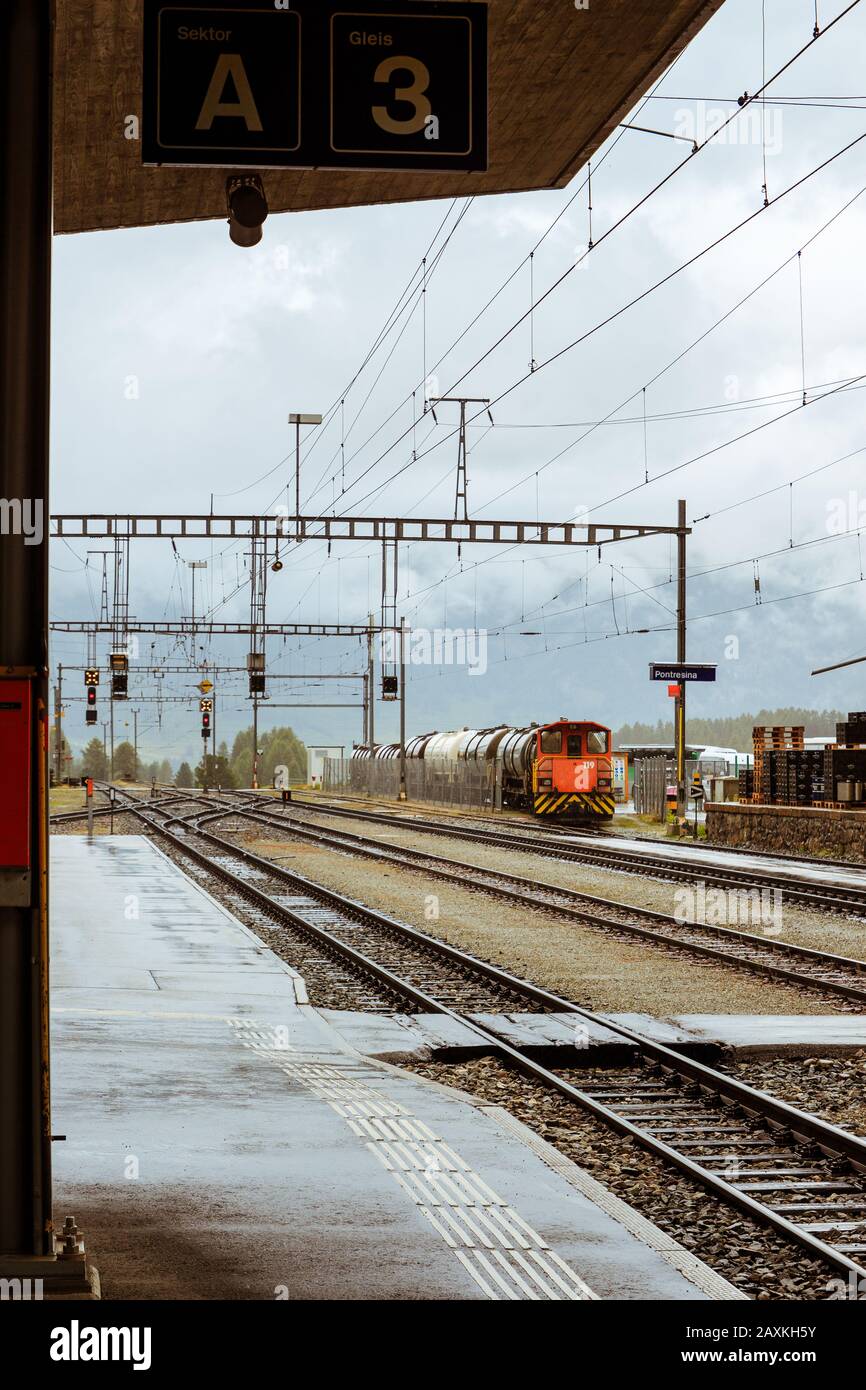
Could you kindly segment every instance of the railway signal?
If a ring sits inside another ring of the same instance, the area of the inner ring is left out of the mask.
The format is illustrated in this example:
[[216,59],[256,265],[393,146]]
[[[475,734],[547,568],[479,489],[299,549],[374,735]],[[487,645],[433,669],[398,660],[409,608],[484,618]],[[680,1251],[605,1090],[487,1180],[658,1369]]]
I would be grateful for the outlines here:
[[126,699],[128,692],[128,656],[124,653],[111,653],[109,657],[111,673],[111,691],[113,699]]
[[247,654],[247,666],[249,681],[249,696],[265,695],[265,653],[253,650]]
[[87,705],[85,713],[86,724],[91,725],[96,723],[98,719],[98,713],[96,708],[97,686],[99,679],[99,670],[95,668],[85,670],[84,677],[86,689],[86,697]]
[[202,722],[202,726],[201,731],[203,740],[207,740],[211,734],[211,721],[213,709],[213,700],[210,698],[202,698],[199,703]]

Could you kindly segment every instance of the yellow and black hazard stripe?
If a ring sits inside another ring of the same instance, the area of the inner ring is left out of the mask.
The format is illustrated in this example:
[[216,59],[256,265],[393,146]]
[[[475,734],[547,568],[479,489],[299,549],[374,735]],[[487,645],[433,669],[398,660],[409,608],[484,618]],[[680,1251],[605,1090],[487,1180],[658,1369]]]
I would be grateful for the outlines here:
[[613,798],[599,793],[544,793],[536,792],[534,803],[534,813],[538,815],[546,815],[561,814],[567,811],[581,811],[591,815],[610,817],[614,815],[615,804]]

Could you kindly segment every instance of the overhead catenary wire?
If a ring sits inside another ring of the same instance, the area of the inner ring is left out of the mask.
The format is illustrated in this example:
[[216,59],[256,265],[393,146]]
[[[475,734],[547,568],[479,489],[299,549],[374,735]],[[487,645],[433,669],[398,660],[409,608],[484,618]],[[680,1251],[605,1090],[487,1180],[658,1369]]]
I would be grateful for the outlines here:
[[[522,269],[553,232],[592,178],[589,169],[586,178],[582,180],[535,242],[530,252],[519,262],[431,368],[431,372],[436,372],[445,360],[457,347],[519,274]],[[390,414],[364,442],[359,448],[363,450],[400,411],[410,401],[408,396],[403,398]],[[621,130],[608,143],[604,151],[596,162],[596,170],[610,157],[623,135]],[[655,88],[641,99],[638,110],[642,109],[660,83],[667,78],[682,56],[681,52],[658,81]]]
[[[812,178],[866,140],[866,131],[855,138],[782,190],[766,208],[762,206],[747,215],[698,251],[543,361],[538,364],[537,372],[547,367],[590,339],[593,335],[619,318],[721,245],[757,218],[767,215],[789,194],[802,187]],[[411,460],[399,467],[385,480],[356,502],[356,507],[391,483],[411,466]],[[524,373],[489,402],[491,409],[505,399],[527,380],[530,374]],[[643,483],[624,490],[589,510],[595,511],[602,506],[631,494],[647,484]],[[392,445],[358,475],[357,482],[372,470],[396,445]],[[454,436],[456,432],[452,431],[446,438],[438,441],[418,456],[420,461]],[[688,465],[690,461],[654,475],[650,484]],[[476,421],[483,412],[479,411],[471,418]]]
[[[819,36],[814,36],[784,63],[720,125],[708,134],[704,141],[700,142],[696,151],[690,154],[658,181],[620,216],[575,262],[562,272],[535,302],[535,309],[561,286],[591,252],[595,250],[621,227],[715,139],[775,81],[821,38],[859,5],[860,0],[851,0],[850,4],[825,28]],[[775,205],[801,184],[859,143],[866,135],[861,135],[846,145],[834,155],[782,191],[771,203],[763,205],[698,254],[705,254],[768,208]],[[518,317],[490,347],[447,388],[445,394],[451,394],[497,350],[526,320],[528,310]],[[353,487],[407,437],[405,430],[348,486]],[[630,302],[618,312],[623,312],[683,269],[694,263],[695,256],[638,298]],[[586,333],[539,365],[537,370],[549,365],[580,342],[585,341]],[[504,393],[490,403],[495,405],[533,374],[525,373]],[[595,326],[591,333],[611,322],[614,315]]]
[[[374,495],[376,491],[380,491],[382,487],[387,486],[388,482],[392,481],[393,479],[393,474],[391,479],[386,479],[379,487],[379,488],[373,490],[373,494],[369,494],[366,496]],[[838,16],[834,22],[835,23],[844,16],[845,13],[854,8],[854,5],[852,4],[844,11]],[[791,62],[795,60],[797,55],[794,55],[794,58],[790,59],[788,63],[788,64],[785,65],[785,67],[789,66]],[[713,132],[713,136],[714,136],[720,132],[718,130]],[[734,118],[737,113],[734,113],[730,119],[734,119]],[[855,0],[855,4],[860,2],[858,1],[860,0]],[[538,470],[534,470],[537,477],[537,474]],[[783,71],[785,69],[784,68],[779,70],[779,71]],[[770,81],[774,81],[774,78],[771,78]],[[604,234],[608,236],[609,233]],[[429,449],[428,451],[424,451],[426,452],[430,452]],[[646,480],[646,475],[645,477],[645,482]],[[608,230],[612,230],[614,229],[610,229]],[[417,457],[417,453],[416,451],[416,455]],[[370,470],[366,470],[364,471],[368,471]],[[808,46],[809,45],[805,46],[808,47]],[[722,127],[718,128],[721,129],[721,128]],[[803,51],[805,50],[800,50]],[[402,471],[404,470],[399,470]]]

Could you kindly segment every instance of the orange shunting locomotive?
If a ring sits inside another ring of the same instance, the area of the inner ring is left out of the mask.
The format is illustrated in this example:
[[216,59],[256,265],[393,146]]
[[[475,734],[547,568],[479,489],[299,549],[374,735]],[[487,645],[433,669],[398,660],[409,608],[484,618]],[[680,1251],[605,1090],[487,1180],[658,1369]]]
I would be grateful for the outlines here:
[[531,779],[531,798],[526,798],[536,814],[608,820],[614,813],[611,758],[611,731],[598,723],[561,721],[535,729]]

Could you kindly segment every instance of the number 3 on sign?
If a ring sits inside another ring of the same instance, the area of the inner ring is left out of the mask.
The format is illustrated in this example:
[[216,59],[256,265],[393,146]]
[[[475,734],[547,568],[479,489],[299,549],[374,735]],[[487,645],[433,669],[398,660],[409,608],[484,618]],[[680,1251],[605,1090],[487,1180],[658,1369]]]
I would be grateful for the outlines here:
[[392,99],[411,103],[414,108],[414,115],[404,120],[394,120],[384,106],[372,106],[372,114],[375,121],[386,132],[397,135],[412,135],[421,131],[432,114],[431,104],[426,94],[431,80],[429,70],[423,62],[411,57],[391,56],[377,66],[374,78],[375,83],[389,83],[395,72],[402,70],[409,73],[413,79],[412,85],[395,88]]

